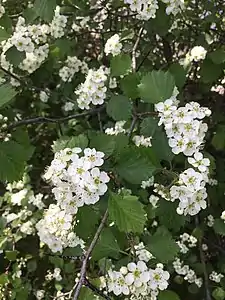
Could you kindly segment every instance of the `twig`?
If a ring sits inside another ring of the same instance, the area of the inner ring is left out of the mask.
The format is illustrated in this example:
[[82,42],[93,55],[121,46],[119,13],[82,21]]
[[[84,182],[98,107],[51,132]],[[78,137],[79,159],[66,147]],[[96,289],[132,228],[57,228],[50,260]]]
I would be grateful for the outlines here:
[[11,124],[6,128],[9,130],[10,130],[17,127],[25,125],[35,124],[46,123],[56,123],[70,121],[68,120],[79,118],[86,116],[91,115],[98,113],[104,109],[104,106],[101,106],[101,107],[94,109],[81,113],[72,115],[65,117],[54,118],[50,117],[35,117],[33,118],[20,120]]
[[132,50],[132,71],[135,72],[136,72],[136,54],[137,48],[141,38],[142,32],[143,34],[144,27],[142,27],[139,31],[137,39]]
[[89,282],[90,281],[86,278],[85,277],[84,283],[86,286],[87,287],[97,294],[103,298],[107,300],[111,300],[111,298],[106,295],[100,290],[95,286]]
[[[209,286],[209,282],[207,270],[206,266],[205,257],[202,247],[202,236],[199,240],[199,250],[201,263],[203,267],[204,280],[205,288],[206,300],[212,300],[210,291]],[[199,220],[197,215],[195,218],[195,223],[197,227],[199,224]]]
[[13,78],[21,83],[26,84],[23,80],[12,73],[1,66],[0,65],[0,70],[1,70],[5,73]]
[[75,289],[73,300],[77,300],[80,293],[80,291],[82,287],[85,283],[86,273],[87,269],[87,265],[91,254],[96,244],[103,229],[108,216],[108,210],[106,210],[104,215],[99,226],[91,243],[85,254],[81,269],[80,274],[80,278],[78,283]]
[[152,50],[151,48],[145,55],[142,60],[138,67],[137,66],[137,71],[139,71],[145,61],[151,52]]
[[130,138],[132,134],[135,127],[136,123],[138,119],[136,115],[134,115],[133,118],[130,128],[128,133],[128,137]]

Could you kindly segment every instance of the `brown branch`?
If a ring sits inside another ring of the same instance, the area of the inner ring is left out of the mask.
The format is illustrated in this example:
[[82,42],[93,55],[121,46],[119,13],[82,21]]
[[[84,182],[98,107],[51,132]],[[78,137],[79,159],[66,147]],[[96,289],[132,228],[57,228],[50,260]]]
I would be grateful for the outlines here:
[[85,254],[82,265],[80,273],[80,278],[77,285],[75,289],[73,300],[77,300],[79,296],[82,286],[85,285],[86,281],[86,274],[88,262],[91,254],[97,242],[104,227],[106,221],[108,217],[108,210],[106,210],[104,215],[99,226],[91,243]]
[[136,72],[136,54],[137,48],[141,38],[142,32],[143,34],[144,27],[142,27],[139,31],[137,38],[137,39],[132,50],[132,71],[135,72]]
[[81,113],[75,114],[65,117],[54,118],[50,117],[35,117],[33,118],[20,120],[11,124],[7,127],[7,130],[11,130],[12,129],[20,126],[33,124],[48,123],[59,123],[68,121],[72,119],[81,118],[86,116],[95,114],[100,112],[104,109],[105,105],[101,106],[101,107],[86,111]]

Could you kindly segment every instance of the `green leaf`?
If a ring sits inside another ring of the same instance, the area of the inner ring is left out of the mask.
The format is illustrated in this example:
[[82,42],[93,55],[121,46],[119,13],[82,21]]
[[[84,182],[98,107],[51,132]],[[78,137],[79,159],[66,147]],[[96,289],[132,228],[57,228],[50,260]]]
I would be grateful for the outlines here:
[[213,228],[216,233],[224,236],[225,234],[225,224],[223,220],[221,219],[215,219],[214,223]]
[[149,158],[141,149],[137,149],[137,147],[127,147],[121,154],[119,158],[116,166],[116,170],[121,177],[127,181],[133,184],[140,184],[143,180],[147,180],[148,178],[152,176],[155,169],[155,167]]
[[0,166],[1,164],[0,173],[0,180],[4,181],[8,181],[11,182],[20,179],[24,171],[26,161],[30,158],[30,151],[26,151],[26,148],[25,148],[20,144],[16,142],[11,140],[11,141],[1,143],[0,146]]
[[114,76],[119,76],[127,74],[131,69],[131,59],[129,55],[127,54],[119,54],[111,59],[110,65],[111,69],[111,75]]
[[13,46],[10,48],[5,52],[6,58],[12,65],[13,63],[13,66],[17,67],[26,57],[26,55],[24,51],[18,51],[16,47],[14,46]]
[[152,141],[152,149],[156,154],[158,159],[161,160],[171,161],[173,159],[174,155],[168,143],[168,139],[165,133],[162,129],[163,128],[157,128],[156,133],[153,138]]
[[158,296],[158,300],[180,300],[180,298],[175,292],[168,290],[164,290],[166,291],[161,291],[159,295]]
[[97,132],[93,132],[93,131],[89,133],[90,143],[90,148],[96,148],[96,150],[101,151],[107,156],[111,155],[113,152],[115,148],[115,140],[114,136],[111,136],[103,133]]
[[154,137],[155,134],[158,128],[158,119],[151,117],[147,117],[141,122],[140,127],[140,133],[145,136],[148,137]]
[[141,82],[138,87],[141,99],[149,103],[154,103],[163,102],[167,99],[171,97],[175,86],[174,78],[173,77],[169,72],[157,71],[151,71],[153,72],[149,73],[142,78]]
[[143,231],[146,220],[146,214],[143,208],[143,205],[139,202],[137,197],[135,196],[127,195],[129,196],[123,196],[112,193],[110,194],[109,203],[109,217],[111,221],[115,222],[116,225],[120,231],[127,232],[142,233]]
[[217,288],[213,290],[212,295],[215,300],[224,300],[225,298],[225,292],[221,287],[217,287]]
[[4,28],[0,27],[0,42],[1,42],[8,39],[10,36],[10,35]]
[[138,85],[140,82],[140,75],[136,73],[129,74],[128,75],[121,79],[120,84],[121,84],[121,88],[125,95],[132,99],[135,99],[139,97]]
[[149,251],[162,263],[166,263],[173,260],[175,258],[179,251],[179,247],[176,243],[172,238],[171,234],[169,232],[164,226],[158,228],[156,232],[150,239],[148,246]]
[[36,11],[37,15],[41,17],[44,21],[49,22],[53,21],[52,20],[54,15],[54,11],[56,6],[56,0],[36,0],[34,3],[34,10]]
[[224,150],[225,148],[225,134],[224,136],[225,129],[225,125],[219,125],[212,139],[212,142],[211,142],[213,146],[214,146],[216,150]]
[[0,86],[0,107],[2,107],[6,104],[10,102],[16,95],[17,93],[12,87],[10,84],[7,83]]
[[83,134],[81,134],[77,136],[67,137],[65,136],[59,139],[54,142],[52,148],[53,148],[53,152],[55,153],[66,148],[71,148],[80,147],[81,149],[85,149],[88,145],[88,138]]
[[223,65],[219,65],[215,64],[209,59],[205,59],[201,67],[200,72],[201,81],[205,83],[212,83],[218,80],[221,75],[222,75],[223,71]]
[[127,121],[132,115],[132,104],[127,97],[120,95],[116,96],[111,97],[111,98],[107,104],[106,110],[108,115],[111,117],[116,121],[124,120]]
[[186,72],[183,67],[184,66],[182,66],[178,63],[174,63],[169,67],[169,71],[172,75],[174,77],[175,83],[178,88],[182,88],[184,86],[186,79]]
[[108,229],[103,230],[97,243],[96,247],[95,247],[93,252],[92,257],[94,260],[100,260],[100,259],[105,257],[109,257],[117,259],[119,256],[119,252],[120,250],[117,242],[110,228],[106,228]]
[[183,216],[178,215],[176,211],[177,204],[161,199],[159,203],[159,206],[156,211],[156,214],[159,218],[160,224],[165,226],[166,228],[174,230],[174,232],[178,232],[180,229],[180,228],[184,226],[185,222],[185,217]]
[[16,250],[14,251],[5,251],[5,255],[8,260],[11,261],[15,261],[17,257],[18,253],[18,251]]
[[[86,239],[94,232],[96,227],[95,226],[98,222],[99,217],[98,216],[94,210],[89,206],[84,206],[80,208],[79,209],[76,218],[78,221],[79,219],[79,223],[76,224],[76,232],[81,238]],[[87,221],[88,219],[88,223]]]
[[9,283],[9,280],[7,275],[5,274],[1,274],[0,277],[0,287],[2,285],[3,286],[8,283]]
[[213,52],[209,54],[210,59],[212,60],[214,64],[220,64],[225,62],[225,50],[221,49],[218,49]]

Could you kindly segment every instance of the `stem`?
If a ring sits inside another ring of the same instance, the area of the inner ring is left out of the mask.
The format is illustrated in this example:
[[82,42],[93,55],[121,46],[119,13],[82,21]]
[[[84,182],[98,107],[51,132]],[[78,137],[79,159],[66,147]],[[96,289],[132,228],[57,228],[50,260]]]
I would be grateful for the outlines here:
[[[204,280],[205,288],[206,300],[212,300],[210,291],[209,284],[208,275],[206,266],[205,257],[202,247],[202,236],[199,241],[199,248],[200,258],[203,268]],[[196,216],[195,221],[196,226],[200,225],[199,224],[199,221],[198,216]]]
[[26,119],[20,120],[16,122],[9,125],[7,129],[10,130],[17,127],[25,125],[33,124],[48,123],[55,123],[64,122],[68,121],[72,119],[81,118],[85,116],[92,115],[98,113],[104,109],[104,106],[101,106],[101,107],[94,109],[81,113],[72,115],[65,117],[54,118],[50,117],[35,117],[30,119]]
[[136,71],[136,51],[141,38],[142,32],[143,34],[144,27],[142,27],[139,31],[137,39],[132,50],[132,69],[135,74]]
[[106,221],[108,217],[108,210],[106,210],[104,215],[99,226],[91,243],[85,254],[82,265],[80,274],[80,278],[78,283],[75,289],[73,300],[77,300],[81,289],[83,284],[85,284],[87,267],[88,262],[91,254],[100,236],[101,232],[103,229]]

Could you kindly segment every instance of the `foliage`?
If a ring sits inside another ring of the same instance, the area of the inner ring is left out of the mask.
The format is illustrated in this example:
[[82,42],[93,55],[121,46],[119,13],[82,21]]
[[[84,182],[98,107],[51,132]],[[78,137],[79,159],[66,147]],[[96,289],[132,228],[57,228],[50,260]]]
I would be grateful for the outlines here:
[[55,299],[88,299],[177,300],[196,299],[225,300],[225,263],[224,259],[225,213],[224,197],[225,193],[225,56],[224,37],[225,23],[223,1],[167,0],[142,1],[114,0],[106,1],[62,0],[7,0],[0,3],[0,212],[0,299],[12,300]]

